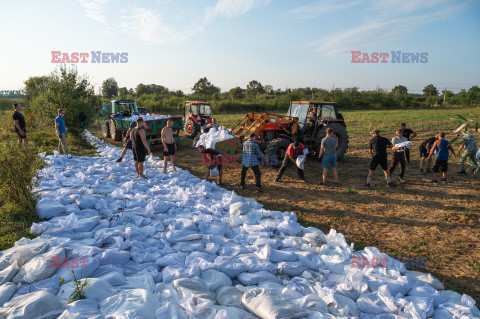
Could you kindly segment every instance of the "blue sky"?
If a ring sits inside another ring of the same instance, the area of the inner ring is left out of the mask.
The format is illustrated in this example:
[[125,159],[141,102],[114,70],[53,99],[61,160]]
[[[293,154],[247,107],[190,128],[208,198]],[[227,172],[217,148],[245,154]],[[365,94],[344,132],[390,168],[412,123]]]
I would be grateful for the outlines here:
[[[86,73],[97,89],[105,78],[114,77],[120,86],[133,87],[140,83],[148,84],[153,83],[188,92],[198,79],[205,76],[214,84],[226,90],[236,86],[245,87],[250,80],[257,80],[274,88],[317,87],[329,89],[334,86],[343,88],[356,86],[367,90],[379,87],[389,90],[398,84],[406,85],[410,92],[420,92],[426,84],[432,83],[442,90],[446,88],[454,91],[480,84],[480,0],[401,0],[191,0],[126,1],[122,0],[24,0],[12,1],[0,0],[0,36],[2,40],[0,89],[20,89],[27,77],[48,74],[57,66],[51,63],[51,51],[59,50],[68,53],[97,51],[119,53],[128,52],[129,61],[125,64],[77,64],[80,73]],[[351,64],[351,51],[360,51],[369,53],[398,51],[415,53],[428,52],[428,63],[422,64]]]

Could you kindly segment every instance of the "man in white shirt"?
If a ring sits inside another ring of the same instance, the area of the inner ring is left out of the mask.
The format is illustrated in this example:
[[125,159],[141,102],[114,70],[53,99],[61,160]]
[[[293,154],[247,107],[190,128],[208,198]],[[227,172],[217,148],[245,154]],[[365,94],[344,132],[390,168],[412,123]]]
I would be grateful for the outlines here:
[[405,162],[405,152],[406,148],[396,146],[399,144],[409,140],[403,135],[403,130],[397,130],[395,135],[392,139],[393,148],[392,146],[393,154],[393,160],[389,169],[390,175],[392,174],[398,164],[400,164],[400,172],[398,178],[401,183],[405,182],[404,177],[406,163]]

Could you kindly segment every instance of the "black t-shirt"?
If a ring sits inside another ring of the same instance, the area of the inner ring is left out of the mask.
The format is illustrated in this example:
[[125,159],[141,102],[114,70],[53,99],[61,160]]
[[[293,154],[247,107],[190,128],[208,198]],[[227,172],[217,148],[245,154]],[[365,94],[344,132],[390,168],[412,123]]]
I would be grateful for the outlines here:
[[403,134],[403,136],[407,138],[409,140],[410,140],[410,136],[413,132],[413,130],[409,129],[404,129]]
[[430,148],[436,140],[436,138],[434,137],[430,137],[432,138],[429,138],[423,141],[421,145],[421,148],[423,148],[427,149],[427,145],[431,144],[430,145]]
[[[24,116],[20,112],[16,111],[15,111],[12,117],[14,121],[15,120],[19,122],[18,123],[20,127],[24,132],[26,127],[26,122]],[[15,131],[18,132],[18,129],[15,125]]]
[[206,148],[208,149],[205,149],[201,152],[204,153],[210,154],[216,156],[221,155],[221,153],[211,148]]
[[392,144],[387,138],[380,136],[374,136],[370,141],[370,148],[373,152],[374,155],[387,155],[387,146],[392,146]]

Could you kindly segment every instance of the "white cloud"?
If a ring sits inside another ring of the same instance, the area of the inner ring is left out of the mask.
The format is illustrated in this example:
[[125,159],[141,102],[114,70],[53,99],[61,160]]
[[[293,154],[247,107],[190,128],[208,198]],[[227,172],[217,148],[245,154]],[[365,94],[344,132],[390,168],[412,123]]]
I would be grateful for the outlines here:
[[273,0],[218,0],[215,6],[205,8],[205,14],[204,12],[206,23],[208,23],[218,17],[227,18],[234,18],[242,15],[246,13],[256,7],[269,4]]
[[392,42],[400,35],[412,32],[419,27],[437,21],[444,20],[466,9],[472,2],[468,0],[461,1],[447,0],[432,0],[428,1],[406,0],[370,0],[364,9],[358,12],[363,21],[357,26],[325,36],[308,44],[311,47],[316,51],[322,52],[327,55],[331,55],[348,52],[370,46]]
[[105,4],[109,2],[109,0],[77,0],[80,4],[84,8],[86,12],[86,16],[91,19],[101,23],[105,23],[106,22],[105,18],[102,13]]
[[321,0],[296,8],[290,12],[297,15],[302,19],[312,19],[322,14],[330,12],[342,10],[354,7],[366,2],[363,0]]

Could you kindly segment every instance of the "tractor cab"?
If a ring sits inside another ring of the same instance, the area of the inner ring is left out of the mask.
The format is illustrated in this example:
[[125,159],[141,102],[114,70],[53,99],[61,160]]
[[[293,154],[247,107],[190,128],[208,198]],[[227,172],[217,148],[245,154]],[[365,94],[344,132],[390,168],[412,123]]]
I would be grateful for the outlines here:
[[191,101],[186,101],[184,109],[184,121],[185,125],[184,130],[187,137],[191,138],[195,138],[201,130],[201,127],[204,125],[212,122],[212,112],[210,104],[205,102]]
[[137,106],[135,100],[113,100],[110,102],[102,102],[102,113],[107,115],[111,115],[118,118],[128,117],[138,113]]

